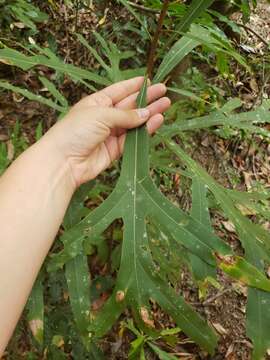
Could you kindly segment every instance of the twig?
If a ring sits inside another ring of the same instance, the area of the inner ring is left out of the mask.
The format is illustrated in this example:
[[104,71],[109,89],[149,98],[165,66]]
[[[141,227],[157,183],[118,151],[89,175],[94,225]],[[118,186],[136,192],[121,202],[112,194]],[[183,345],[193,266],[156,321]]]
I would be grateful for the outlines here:
[[159,36],[161,32],[163,24],[167,11],[169,3],[170,0],[164,0],[163,5],[159,18],[156,31],[154,35],[154,37],[151,43],[151,45],[148,58],[147,71],[148,77],[151,79],[155,61],[155,55],[157,47]]
[[231,291],[233,289],[231,288],[225,288],[225,289],[221,291],[209,298],[205,300],[202,304],[203,306],[208,305],[215,301],[217,299],[222,296],[226,293]]
[[76,0],[75,7],[75,32],[77,32],[78,22],[79,5],[79,0]]
[[268,47],[269,47],[269,43],[264,39],[263,38],[263,37],[254,30],[247,26],[241,23],[237,23],[235,24],[243,28],[247,31],[252,33],[259,39]]
[[213,305],[212,303],[217,299],[222,296],[226,293],[231,291],[232,289],[230,286],[229,288],[225,288],[225,289],[219,292],[211,297],[207,299],[203,302],[194,302],[190,304],[193,306],[206,306]]
[[159,12],[159,10],[154,9],[146,7],[142,5],[137,4],[130,1],[127,1],[128,4],[133,7],[138,9],[139,10],[147,12],[152,12],[150,13],[158,14]]

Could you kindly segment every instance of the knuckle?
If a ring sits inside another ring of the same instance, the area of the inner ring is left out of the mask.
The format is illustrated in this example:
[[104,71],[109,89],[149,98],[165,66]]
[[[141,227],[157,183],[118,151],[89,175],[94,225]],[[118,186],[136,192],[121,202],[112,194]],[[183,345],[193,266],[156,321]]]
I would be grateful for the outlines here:
[[109,96],[101,92],[97,92],[91,96],[93,98],[90,100],[94,101],[96,106],[100,106],[111,107],[113,105],[112,100]]

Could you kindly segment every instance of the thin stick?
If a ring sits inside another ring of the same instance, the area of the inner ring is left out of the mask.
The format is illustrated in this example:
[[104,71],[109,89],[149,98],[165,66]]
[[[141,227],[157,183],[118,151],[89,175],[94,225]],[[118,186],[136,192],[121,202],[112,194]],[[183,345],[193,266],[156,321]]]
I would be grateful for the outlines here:
[[169,3],[169,0],[164,0],[163,5],[159,18],[156,31],[154,37],[152,41],[148,58],[147,71],[148,77],[151,79],[154,66],[155,62],[155,55],[158,43],[159,36],[161,32],[163,24],[167,11]]
[[127,1],[128,4],[133,7],[137,9],[142,11],[149,12],[156,14],[159,14],[159,10],[154,9],[146,7],[142,5],[137,4],[130,1]]

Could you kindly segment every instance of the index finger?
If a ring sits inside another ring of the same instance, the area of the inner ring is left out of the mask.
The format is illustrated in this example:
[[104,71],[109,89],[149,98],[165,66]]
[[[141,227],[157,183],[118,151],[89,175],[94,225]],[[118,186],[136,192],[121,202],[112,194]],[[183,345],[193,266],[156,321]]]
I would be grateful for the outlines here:
[[143,84],[144,80],[144,76],[139,76],[141,77],[136,77],[131,79],[122,81],[105,88],[102,90],[100,92],[111,98],[113,104],[115,104],[119,102],[128,96],[132,95],[134,93],[138,92]]

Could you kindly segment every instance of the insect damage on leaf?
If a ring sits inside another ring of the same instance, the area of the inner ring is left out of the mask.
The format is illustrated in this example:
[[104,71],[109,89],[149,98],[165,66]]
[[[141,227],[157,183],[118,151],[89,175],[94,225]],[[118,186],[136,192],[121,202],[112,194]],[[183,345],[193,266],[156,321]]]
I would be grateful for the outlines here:
[[124,300],[125,296],[125,292],[120,290],[116,292],[116,302],[122,302]]
[[29,326],[32,333],[35,339],[40,343],[44,342],[43,341],[43,336],[44,324],[42,320],[40,319],[34,319],[29,321]]

